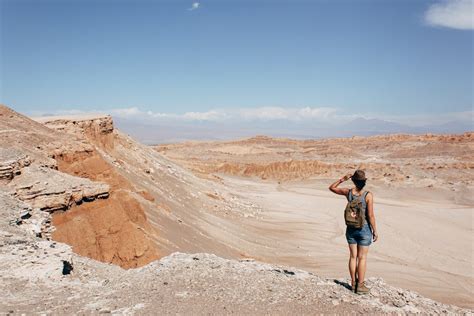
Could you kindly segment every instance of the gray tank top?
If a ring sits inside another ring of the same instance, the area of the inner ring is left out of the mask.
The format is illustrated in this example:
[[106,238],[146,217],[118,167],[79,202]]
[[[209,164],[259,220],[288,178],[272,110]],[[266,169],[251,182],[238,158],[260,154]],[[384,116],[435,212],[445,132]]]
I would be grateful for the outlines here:
[[367,191],[366,191],[361,195],[353,195],[352,190],[350,188],[347,198],[350,203],[353,199],[357,198],[360,199],[361,202],[365,210],[365,215],[363,219],[363,223],[364,225],[368,223],[368,212],[367,208],[366,197],[369,192]]

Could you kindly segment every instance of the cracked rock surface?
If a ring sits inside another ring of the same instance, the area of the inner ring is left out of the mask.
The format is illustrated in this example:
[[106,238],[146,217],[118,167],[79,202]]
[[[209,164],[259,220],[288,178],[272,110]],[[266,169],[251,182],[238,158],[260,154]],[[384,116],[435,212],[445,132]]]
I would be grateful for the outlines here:
[[25,154],[13,148],[0,148],[0,181],[5,180],[11,180],[16,175],[20,174],[22,168],[31,164],[30,158]]
[[79,204],[83,201],[90,201],[99,198],[107,197],[109,193],[109,185],[98,182],[93,182],[88,179],[71,176],[49,168],[41,167],[28,167],[22,169],[22,174],[14,178],[7,186],[14,190],[14,195],[23,201],[27,201],[31,206],[44,210],[51,211],[68,208],[74,203]]

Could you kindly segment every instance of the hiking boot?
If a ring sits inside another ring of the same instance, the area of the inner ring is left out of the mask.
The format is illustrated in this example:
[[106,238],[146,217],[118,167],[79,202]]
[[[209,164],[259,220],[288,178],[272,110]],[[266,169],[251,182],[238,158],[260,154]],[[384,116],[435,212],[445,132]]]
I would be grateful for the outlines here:
[[355,293],[356,292],[356,288],[357,288],[355,284],[353,286],[352,284],[350,288],[352,293],[353,291]]
[[355,293],[356,293],[357,285],[357,278],[356,280],[353,284],[351,281],[350,290]]
[[365,282],[361,282],[363,283],[357,283],[357,287],[356,292],[358,294],[368,294],[370,291],[370,289],[366,287]]
[[355,283],[350,282],[352,283],[351,284],[350,288],[352,292],[356,293],[358,280],[356,277]]

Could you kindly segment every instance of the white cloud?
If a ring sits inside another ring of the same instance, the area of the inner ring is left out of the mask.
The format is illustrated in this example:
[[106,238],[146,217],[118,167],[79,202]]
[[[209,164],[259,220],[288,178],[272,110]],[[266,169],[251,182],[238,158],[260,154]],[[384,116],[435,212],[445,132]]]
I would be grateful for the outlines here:
[[164,118],[171,117],[173,116],[167,113],[163,113],[150,111],[147,111],[146,113],[149,117],[156,118]]
[[330,118],[337,113],[337,109],[328,107],[324,107],[316,108],[304,107],[306,108],[299,109],[297,112],[299,117],[303,118],[301,119],[307,118],[311,118],[326,119]]
[[255,119],[260,120],[269,120],[286,119],[290,119],[291,115],[289,110],[281,107],[259,107],[261,108],[240,109],[237,114],[242,118],[251,120]]
[[224,119],[227,117],[226,113],[217,111],[215,110],[210,110],[212,111],[202,112],[187,112],[185,113],[181,116],[176,116],[177,118],[181,118],[187,120],[209,121],[215,121],[219,120]]
[[119,117],[123,117],[138,116],[143,114],[145,114],[136,107],[133,107],[129,108],[122,108],[114,109],[110,110],[110,113]]
[[124,108],[117,108],[109,110],[110,115],[122,118],[142,118],[165,119],[170,119],[192,121],[210,121],[237,120],[259,120],[263,121],[282,120],[296,121],[311,120],[330,120],[337,115],[337,109],[328,107],[311,107],[295,108],[273,107],[268,106],[266,107],[253,108],[215,109],[201,112],[195,111],[186,112],[182,114],[176,113],[166,113],[149,111],[143,111],[136,107]]
[[328,107],[318,107],[310,108],[312,107],[294,108],[272,107],[259,107],[261,108],[243,109],[239,110],[239,116],[244,119],[251,120],[288,120],[292,121],[311,120],[326,120],[330,119],[337,113],[337,109]]
[[121,118],[166,118],[175,116],[173,114],[156,112],[150,111],[143,111],[141,110],[137,107],[132,107],[128,108],[116,108],[108,110],[109,111],[107,112],[113,116]]
[[443,0],[442,2],[431,5],[425,13],[425,21],[428,25],[435,26],[466,30],[470,30],[474,29],[474,14],[473,9],[474,7],[473,0]]
[[191,6],[188,10],[191,11],[196,10],[200,7],[200,3],[198,2],[193,2]]
[[57,114],[64,115],[78,115],[86,113],[82,110],[72,109],[70,110],[63,110],[59,111],[59,113]]
[[113,116],[121,118],[125,118],[160,119],[174,119],[178,120],[199,121],[215,121],[224,119],[228,116],[224,111],[218,110],[214,110],[203,112],[185,112],[184,114],[170,113],[154,112],[149,110],[147,111],[143,111],[136,107],[132,107],[128,108],[118,108],[110,109],[108,112]]
[[[344,112],[332,107],[276,107],[266,106],[268,107],[248,108],[213,109],[208,111],[192,111],[183,113],[163,112],[154,112],[150,110],[143,110],[137,107],[120,108],[98,111],[86,111],[73,109],[69,110],[58,110],[47,115],[67,115],[96,113],[109,114],[116,118],[140,120],[172,121],[203,122],[227,122],[232,125],[247,122],[268,122],[279,120],[301,124],[317,122],[325,126],[343,124],[359,118],[372,119],[376,119],[416,127],[416,126],[435,125],[445,124],[451,122],[464,122],[463,124],[472,123],[474,115],[474,111],[457,112],[413,114],[409,115],[387,115],[380,113],[350,113]],[[36,112],[28,114],[39,117],[47,113]]]

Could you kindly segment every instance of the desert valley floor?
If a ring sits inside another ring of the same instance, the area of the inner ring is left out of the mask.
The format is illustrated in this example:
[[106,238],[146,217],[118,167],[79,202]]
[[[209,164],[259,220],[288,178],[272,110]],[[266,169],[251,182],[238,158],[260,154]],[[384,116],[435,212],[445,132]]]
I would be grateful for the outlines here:
[[[372,187],[367,188],[377,195],[377,219],[380,239],[370,247],[368,277],[375,276],[384,278],[389,283],[400,287],[413,289],[424,295],[450,304],[470,306],[473,297],[472,244],[472,206],[454,204],[448,199],[437,198],[434,202],[428,198],[434,191],[408,194],[389,187]],[[264,210],[250,219],[243,219],[239,222],[241,238],[245,241],[245,248],[256,260],[273,263],[279,263],[303,269],[321,275],[336,277],[347,274],[348,249],[345,237],[345,226],[341,214],[346,202],[343,197],[335,196],[327,190],[327,181],[305,181],[281,184],[270,181],[222,176],[223,180],[233,191],[248,197],[250,201],[261,206]],[[238,241],[242,248],[242,240]]]
[[[366,189],[375,195],[375,211],[380,239],[370,247],[368,275],[382,277],[394,285],[415,290],[425,295],[447,303],[472,307],[474,291],[473,248],[473,209],[474,205],[472,179],[474,163],[466,154],[473,151],[472,133],[450,138],[446,136],[419,136],[397,135],[362,138],[297,141],[288,139],[275,139],[263,136],[234,141],[208,142],[194,142],[161,145],[156,148],[166,156],[184,165],[204,177],[209,176],[260,207],[262,211],[239,221],[238,233],[245,242],[239,241],[255,259],[273,263],[282,263],[304,269],[320,275],[336,276],[345,275],[348,252],[342,215],[346,201],[344,197],[335,195],[328,190],[329,184],[356,167],[365,168],[370,177]],[[342,185],[351,186],[349,182]]]

